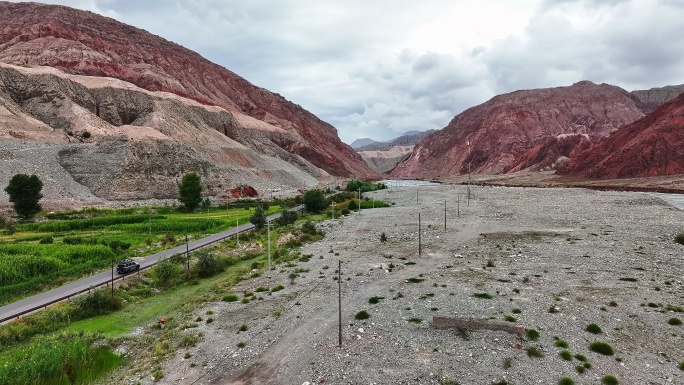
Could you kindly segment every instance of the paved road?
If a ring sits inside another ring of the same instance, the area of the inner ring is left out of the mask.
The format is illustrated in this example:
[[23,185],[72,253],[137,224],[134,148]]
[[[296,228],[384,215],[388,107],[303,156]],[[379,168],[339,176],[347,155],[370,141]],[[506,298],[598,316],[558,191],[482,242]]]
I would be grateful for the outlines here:
[[[0,324],[27,313],[47,306],[88,290],[90,288],[104,285],[112,280],[112,271],[108,271],[93,275],[48,291],[37,295],[0,307]],[[249,223],[187,243],[187,248],[191,251],[199,249],[254,228],[254,224]],[[141,270],[153,266],[160,260],[176,254],[182,254],[186,252],[186,244],[156,253],[136,260],[140,265]],[[267,217],[268,223],[282,215],[278,213]],[[300,211],[305,206],[301,205],[290,209],[294,211]],[[118,273],[114,272],[114,280],[123,278]]]

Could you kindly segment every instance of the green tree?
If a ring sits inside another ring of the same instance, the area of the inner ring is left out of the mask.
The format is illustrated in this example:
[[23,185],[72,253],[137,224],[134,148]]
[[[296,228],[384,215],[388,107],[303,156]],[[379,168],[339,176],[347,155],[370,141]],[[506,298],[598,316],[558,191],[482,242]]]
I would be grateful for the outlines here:
[[308,190],[304,195],[302,200],[305,206],[306,210],[310,212],[319,213],[324,210],[327,206],[327,201],[322,191],[315,189],[313,190]]
[[41,192],[43,185],[42,181],[35,175],[15,174],[11,179],[5,191],[9,196],[9,201],[13,202],[15,212],[20,216],[24,218],[29,218],[41,211],[40,200],[43,196]]
[[201,195],[202,189],[200,177],[195,172],[191,172],[184,175],[179,186],[179,201],[183,204],[187,211],[193,211],[202,203],[202,197]]
[[258,229],[262,229],[265,225],[266,227],[266,217],[263,209],[259,206],[258,206],[255,211],[253,215],[250,218],[250,222]]
[[298,216],[297,212],[293,211],[286,210],[282,211],[281,216],[277,219],[277,223],[280,225],[285,226],[290,224],[294,224],[297,220]]

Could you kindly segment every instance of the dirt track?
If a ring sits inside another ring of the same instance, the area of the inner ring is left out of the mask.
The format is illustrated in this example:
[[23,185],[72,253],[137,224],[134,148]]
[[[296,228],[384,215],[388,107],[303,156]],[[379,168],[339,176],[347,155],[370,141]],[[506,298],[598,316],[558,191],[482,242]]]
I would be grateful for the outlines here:
[[[667,319],[684,315],[666,309],[684,306],[684,247],[673,242],[674,235],[684,231],[684,213],[645,193],[598,192],[581,189],[547,189],[496,187],[477,187],[469,206],[464,205],[465,186],[420,187],[418,205],[414,189],[393,189],[375,193],[375,198],[396,204],[392,208],[369,210],[323,224],[326,239],[303,247],[302,254],[312,254],[311,260],[288,267],[278,265],[271,279],[263,276],[240,284],[233,292],[283,284],[286,289],[250,303],[211,303],[195,313],[204,318],[207,310],[213,311],[214,323],[199,325],[205,337],[196,347],[180,350],[163,368],[162,384],[437,384],[447,379],[463,384],[489,384],[506,379],[510,384],[556,384],[562,376],[572,377],[576,384],[597,384],[605,374],[615,375],[622,384],[684,384],[684,372],[676,367],[684,358],[684,327],[668,325]],[[515,317],[517,325],[540,331],[537,342],[501,331],[436,329],[431,324],[433,314],[478,320],[482,323],[504,321],[504,314]],[[571,353],[585,355],[592,368],[580,375],[574,367],[583,363],[561,359],[553,337],[567,341]],[[343,346],[338,348],[337,273],[338,260],[342,261],[342,294]],[[587,349],[590,342],[607,341],[615,351],[615,356],[604,356]],[[417,256],[418,211],[422,220],[422,256]],[[590,323],[599,324],[604,333],[595,335],[583,330]],[[525,349],[537,346],[545,356],[530,359]],[[353,316],[364,309],[371,317],[358,322]],[[297,269],[306,269],[291,284],[288,276]],[[448,202],[447,232],[443,220],[445,198]],[[461,193],[460,217],[456,216],[457,193]],[[493,299],[474,298],[475,293],[489,293]],[[373,296],[384,297],[375,305],[367,301]],[[389,237],[386,243],[379,242],[382,231]],[[135,380],[151,384],[151,376]],[[238,332],[242,324],[249,326],[247,331]],[[412,283],[409,278],[420,278],[422,282]]]

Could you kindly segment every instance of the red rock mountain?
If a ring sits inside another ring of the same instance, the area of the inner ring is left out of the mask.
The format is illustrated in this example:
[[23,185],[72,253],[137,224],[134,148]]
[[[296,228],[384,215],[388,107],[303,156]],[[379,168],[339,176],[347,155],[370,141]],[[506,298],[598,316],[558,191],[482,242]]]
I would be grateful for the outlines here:
[[395,168],[391,173],[391,177],[408,178],[430,178],[469,173],[506,173],[524,170],[529,171],[553,169],[563,164],[579,150],[587,148],[594,139],[606,136],[625,124],[630,123],[644,116],[638,99],[621,88],[605,84],[598,85],[588,81],[582,81],[571,86],[545,89],[523,90],[497,96],[482,104],[471,108],[458,115],[443,129],[427,137],[415,147],[410,157]]
[[[66,7],[31,3],[16,3],[0,2],[0,62],[21,66],[48,66],[73,74],[115,78],[123,80],[150,91],[165,91],[209,105],[220,106],[237,117],[247,131],[257,125],[254,118],[275,129],[260,129],[261,140],[267,140],[292,154],[300,156],[317,167],[335,176],[368,178],[377,176],[350,147],[340,141],[336,129],[302,108],[279,95],[254,85],[232,72],[205,59],[193,51],[142,30],[96,14]],[[248,142],[236,135],[231,138],[258,150],[262,146],[252,140]],[[123,120],[122,124],[135,123]],[[254,119],[240,118],[246,115]]]
[[684,93],[677,98],[659,107],[653,112],[643,118],[621,128],[609,136],[599,140],[588,150],[576,153],[567,165],[559,169],[556,173],[602,179],[613,178],[623,178],[644,177],[679,174],[684,174],[684,105]]

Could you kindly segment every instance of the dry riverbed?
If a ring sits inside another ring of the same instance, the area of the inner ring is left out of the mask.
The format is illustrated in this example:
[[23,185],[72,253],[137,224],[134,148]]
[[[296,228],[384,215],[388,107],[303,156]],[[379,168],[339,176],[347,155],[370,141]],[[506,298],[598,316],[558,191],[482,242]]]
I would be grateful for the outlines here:
[[[674,243],[675,235],[684,231],[684,212],[646,193],[603,192],[580,189],[550,189],[499,187],[477,187],[467,207],[464,186],[420,187],[417,204],[415,187],[374,192],[375,198],[395,205],[390,208],[370,210],[320,224],[327,234],[324,240],[302,247],[302,254],[311,256],[307,262],[276,266],[272,273],[239,284],[234,293],[281,285],[286,288],[248,303],[229,302],[208,303],[194,315],[206,318],[209,311],[214,322],[203,322],[190,333],[204,332],[204,338],[194,347],[180,349],[162,368],[164,375],[158,384],[496,384],[557,384],[561,377],[571,377],[576,384],[599,384],[603,375],[613,375],[623,384],[684,384],[684,372],[677,367],[684,359],[684,326],[667,323],[672,318],[684,319],[684,280],[684,246]],[[478,320],[485,330],[436,329],[431,321],[435,315]],[[493,329],[502,322],[538,331],[538,339]],[[338,346],[338,261],[342,261],[342,347]],[[590,343],[607,342],[615,353],[606,356],[589,350]],[[567,343],[567,351],[586,360],[561,358],[558,339]],[[418,212],[422,223],[422,253],[418,255]],[[131,378],[131,383],[153,384],[151,376]],[[585,330],[588,324],[597,324],[603,332],[596,335]],[[359,321],[354,316],[363,309],[371,316]],[[447,227],[444,231],[444,200],[448,204]],[[376,304],[369,303],[370,297],[379,297]],[[460,217],[456,212],[460,192]],[[379,242],[384,231],[388,241]]]

